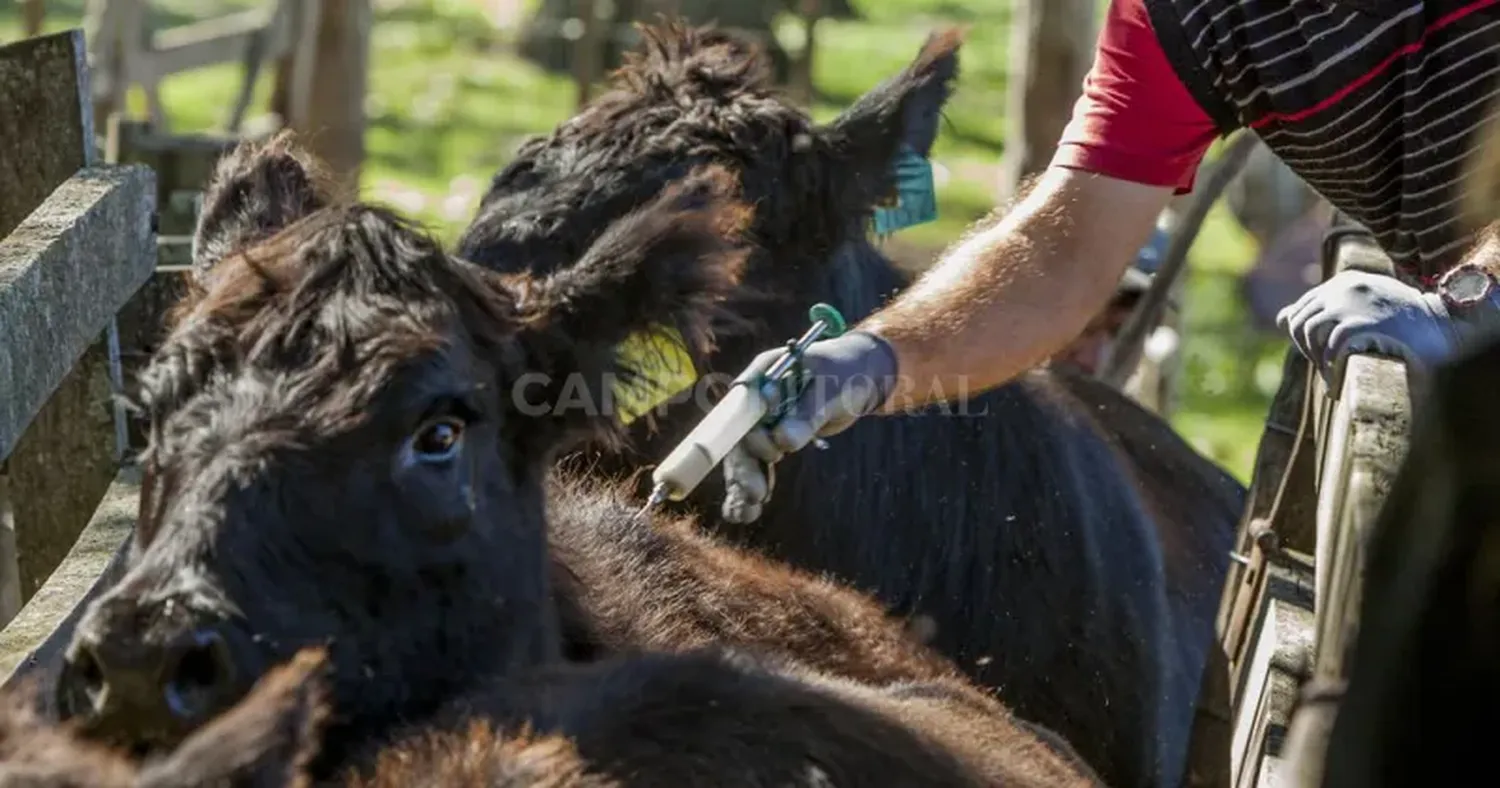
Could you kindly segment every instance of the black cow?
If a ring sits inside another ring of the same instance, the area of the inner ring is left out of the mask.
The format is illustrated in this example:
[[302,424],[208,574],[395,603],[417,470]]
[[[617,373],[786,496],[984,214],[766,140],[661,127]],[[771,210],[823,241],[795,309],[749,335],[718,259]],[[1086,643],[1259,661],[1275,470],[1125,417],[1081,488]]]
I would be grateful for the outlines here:
[[[802,451],[777,467],[775,494],[758,522],[742,527],[718,519],[724,485],[714,476],[692,498],[689,507],[723,533],[804,568],[828,572],[874,594],[894,611],[935,623],[935,645],[1024,716],[1063,733],[1115,785],[1177,785],[1236,522],[1244,505],[1244,488],[1182,441],[1166,423],[1097,381],[1039,370],[995,392],[969,399],[963,416],[937,407],[921,415],[865,419],[820,451]],[[721,31],[673,26],[646,28],[644,50],[617,75],[613,87],[549,135],[529,141],[495,178],[459,245],[460,255],[499,271],[555,272],[573,264],[602,229],[696,165],[715,163],[734,171],[755,210],[750,231],[757,247],[727,308],[747,327],[692,361],[705,382],[733,377],[760,351],[804,332],[810,304],[826,300],[857,321],[909,282],[866,238],[872,209],[893,190],[892,163],[902,146],[926,156],[957,69],[958,33],[932,36],[909,67],[862,97],[836,120],[820,127],[770,88],[765,61],[751,46]],[[662,458],[702,418],[709,395],[701,386],[667,404],[659,432],[636,424],[628,449],[583,452],[564,463],[570,468],[623,478]],[[647,316],[650,305],[619,299]]]
[[621,496],[592,479],[547,481],[559,449],[614,427],[610,416],[566,403],[569,390],[600,393],[622,370],[613,350],[627,336],[663,318],[698,348],[709,340],[720,298],[735,287],[745,254],[732,242],[746,217],[725,171],[706,169],[616,222],[585,252],[591,259],[550,276],[500,275],[449,256],[433,240],[386,209],[333,202],[303,155],[283,136],[263,146],[245,143],[223,162],[207,195],[197,238],[201,289],[179,306],[169,335],[142,374],[138,407],[149,423],[141,510],[125,577],[92,603],[81,619],[58,681],[58,705],[91,735],[149,751],[174,745],[236,700],[268,667],[313,644],[327,646],[332,713],[314,773],[367,762],[394,736],[484,720],[528,723],[569,738],[592,768],[631,784],[760,784],[879,783],[1086,785],[1094,780],[1057,737],[1019,722],[861,595],[702,538],[686,524],[637,518]]

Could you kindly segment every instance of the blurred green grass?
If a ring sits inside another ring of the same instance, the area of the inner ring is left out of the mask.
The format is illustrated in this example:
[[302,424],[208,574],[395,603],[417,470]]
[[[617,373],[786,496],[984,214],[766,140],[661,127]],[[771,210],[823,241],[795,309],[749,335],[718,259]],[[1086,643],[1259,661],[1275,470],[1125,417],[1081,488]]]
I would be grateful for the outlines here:
[[[394,204],[451,239],[468,219],[490,175],[503,165],[522,138],[549,129],[573,112],[575,91],[569,78],[546,73],[514,56],[476,0],[377,0],[372,43],[366,167],[362,185],[367,198]],[[957,22],[968,26],[959,81],[933,154],[940,171],[938,221],[902,233],[902,244],[937,251],[991,210],[1003,140],[1010,0],[855,0],[863,20],[821,22],[814,71],[817,100],[811,110],[820,121],[833,117],[850,101],[905,65],[934,26]],[[1175,425],[1198,448],[1246,480],[1268,403],[1278,377],[1285,341],[1250,332],[1236,277],[1250,265],[1255,247],[1221,207],[1214,210],[1194,247],[1186,303],[1186,362]],[[162,84],[162,97],[174,131],[208,130],[221,126],[238,83],[238,67],[225,65],[171,77]],[[252,0],[153,0],[150,13],[158,25],[178,24],[260,4]],[[83,0],[47,0],[47,33],[79,25]],[[21,36],[17,4],[0,2],[0,43]],[[776,32],[794,50],[800,32],[789,18]],[[252,108],[265,107],[271,79],[262,76]],[[131,110],[141,112],[145,104],[138,90],[129,97]]]

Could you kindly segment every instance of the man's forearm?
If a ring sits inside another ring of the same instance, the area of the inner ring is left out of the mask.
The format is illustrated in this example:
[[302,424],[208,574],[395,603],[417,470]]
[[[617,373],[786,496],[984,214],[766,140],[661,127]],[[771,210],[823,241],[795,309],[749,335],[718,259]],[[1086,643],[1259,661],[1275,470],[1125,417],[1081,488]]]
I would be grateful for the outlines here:
[[1054,354],[1077,336],[1110,299],[1126,266],[1153,229],[1155,218],[1170,197],[1171,189],[1149,187],[1067,170],[1051,170],[1001,221],[961,241],[894,302],[859,325],[886,339],[895,350],[901,377],[884,410],[888,412],[915,405],[972,395],[1005,383]]

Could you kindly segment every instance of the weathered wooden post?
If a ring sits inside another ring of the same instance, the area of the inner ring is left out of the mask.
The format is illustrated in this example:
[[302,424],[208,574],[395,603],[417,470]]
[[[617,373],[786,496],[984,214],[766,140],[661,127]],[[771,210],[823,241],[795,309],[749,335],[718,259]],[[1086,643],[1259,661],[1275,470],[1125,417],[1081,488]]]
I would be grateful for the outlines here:
[[822,0],[799,0],[798,10],[803,29],[803,48],[791,61],[791,84],[793,92],[804,105],[811,105],[815,97],[814,70],[814,60],[816,49],[816,35],[819,21],[823,18]]
[[133,470],[119,471],[123,418],[110,399],[120,380],[113,315],[149,274],[154,254],[154,179],[148,168],[98,166],[93,139],[92,106],[82,33],[76,30],[0,48],[0,148],[17,155],[0,158],[0,176],[16,187],[0,196],[0,358],[0,438],[0,458],[6,458],[5,503],[18,547],[0,568],[19,581],[24,605],[0,631],[0,674],[8,685],[47,666],[65,640],[80,603],[111,577],[134,519]]
[[16,653],[31,653],[46,638],[32,612],[46,607],[52,595],[40,591],[58,577],[56,569],[70,555],[117,476],[124,448],[123,415],[113,399],[121,384],[114,314],[149,275],[154,257],[154,177],[147,167],[99,167],[93,134],[92,108],[82,31],[75,30],[0,47],[0,167],[0,259],[0,460],[4,461],[1,510],[6,513],[5,535],[14,548],[0,556],[6,626],[0,637],[0,668],[9,673]]
[[23,32],[26,37],[33,37],[39,35],[42,31],[45,15],[45,0],[21,0],[23,20]]
[[1010,27],[1010,75],[1007,86],[1005,149],[1001,165],[1000,204],[1009,201],[1023,180],[1044,170],[1067,123],[1092,60],[1096,34],[1096,0],[1016,0]]
[[291,126],[301,132],[310,153],[327,163],[331,170],[351,189],[357,189],[365,154],[365,103],[368,91],[368,62],[372,10],[370,0],[323,0],[317,39],[318,58],[312,72],[312,85],[306,123]]
[[601,18],[600,0],[576,0],[577,18],[581,24],[573,51],[573,68],[577,94],[577,105],[580,109],[587,105],[592,96],[592,88],[601,71],[602,51],[601,41],[608,34],[607,25],[613,20]]

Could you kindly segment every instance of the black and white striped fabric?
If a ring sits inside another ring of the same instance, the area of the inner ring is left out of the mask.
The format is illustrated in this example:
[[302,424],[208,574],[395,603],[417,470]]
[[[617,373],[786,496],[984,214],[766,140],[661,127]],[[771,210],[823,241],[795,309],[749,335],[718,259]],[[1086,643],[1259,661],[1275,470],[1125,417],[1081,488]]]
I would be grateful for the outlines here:
[[1500,89],[1500,0],[1417,2],[1410,0],[1145,0],[1155,29],[1169,60],[1195,98],[1226,132],[1247,126],[1319,193],[1373,233],[1397,265],[1402,278],[1426,288],[1461,259],[1474,238],[1457,216],[1463,162],[1475,130],[1498,103],[1492,100]]

